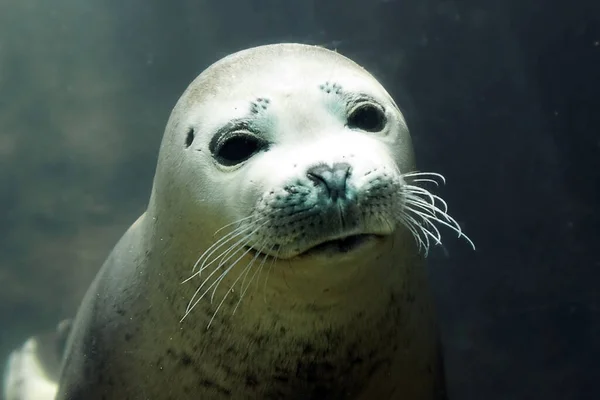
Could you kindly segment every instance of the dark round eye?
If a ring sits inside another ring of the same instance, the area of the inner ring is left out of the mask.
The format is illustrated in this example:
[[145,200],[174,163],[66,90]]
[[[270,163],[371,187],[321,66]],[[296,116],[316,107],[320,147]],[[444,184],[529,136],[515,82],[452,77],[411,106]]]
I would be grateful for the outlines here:
[[355,108],[348,117],[348,121],[347,123],[350,128],[363,130],[370,132],[380,132],[385,126],[386,122],[386,117],[382,109],[372,104],[363,104]]
[[267,143],[263,140],[252,134],[245,132],[237,132],[230,135],[226,135],[210,142],[210,149],[217,162],[225,166],[233,166],[247,160],[259,151],[267,147]]

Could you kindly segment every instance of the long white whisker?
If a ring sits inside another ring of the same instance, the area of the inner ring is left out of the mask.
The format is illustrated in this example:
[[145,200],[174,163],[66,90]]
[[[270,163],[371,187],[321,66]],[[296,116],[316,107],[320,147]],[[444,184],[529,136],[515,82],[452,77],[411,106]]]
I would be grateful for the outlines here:
[[[242,271],[234,281],[230,287],[226,292],[214,312],[207,326],[207,330],[210,327],[214,319],[222,305],[230,293],[232,292],[235,285],[243,275],[247,275],[247,271],[249,271],[253,263],[256,258],[256,255],[251,261]],[[238,258],[226,272],[220,276],[217,280],[220,283],[231,269],[235,265],[249,252],[253,249],[249,248]],[[213,290],[211,297],[211,303],[212,303],[216,290],[220,284],[217,284]]]
[[263,260],[259,266],[254,272],[245,288],[244,287],[244,283],[243,281],[241,287],[242,289],[238,302],[235,307],[232,314],[235,314],[236,311],[241,303],[241,302],[250,286],[252,282],[262,268],[267,257],[267,255],[263,258]]
[[421,178],[426,177],[437,178],[441,180],[443,185],[444,184],[446,183],[445,177],[442,175],[438,173],[432,172],[424,172],[412,171],[414,172],[410,172],[402,174],[401,173],[402,178],[411,177],[411,178],[415,177],[419,177]]
[[[440,208],[435,204],[433,204],[420,197],[416,196],[412,194],[406,194],[406,201],[411,203],[420,205],[423,209],[434,214],[438,213],[446,217],[448,216],[447,212]],[[443,207],[446,209],[448,207]]]
[[475,250],[475,246],[474,244],[468,236],[462,232],[462,230],[459,224],[451,217],[448,218],[452,219],[452,223],[449,223],[435,216],[426,215],[428,220],[430,219],[435,221],[446,226],[457,233],[459,238],[462,237],[469,242],[469,243],[474,250]]
[[[195,264],[193,269],[193,273],[189,277],[185,279],[182,283],[186,283],[197,276],[201,276],[202,271],[204,271],[207,267],[211,265],[217,260],[223,256],[225,252],[221,252],[218,256],[211,260],[207,266],[206,263],[209,259],[209,257],[222,247],[226,245],[231,241],[236,239],[239,236],[243,234],[254,227],[250,227],[246,227],[238,232],[233,232],[227,235],[231,237],[226,237],[222,238],[211,246],[203,253]],[[201,268],[198,271],[194,272],[201,260],[202,262],[203,260]],[[226,251],[232,248],[229,246]],[[231,234],[235,234],[232,237]]]
[[[224,265],[223,258],[232,251],[232,249],[237,247],[240,243],[246,243],[257,231],[263,227],[266,223],[263,224],[257,227],[253,226],[251,227],[253,230],[245,236],[233,244],[229,247],[217,257],[211,261],[207,265],[206,263],[208,259],[205,259],[198,271],[198,275],[199,274],[206,269],[215,262],[220,259],[222,260],[218,266]],[[224,262],[228,261],[233,255],[224,260]]]
[[[412,193],[407,194],[408,197],[416,199],[421,201],[424,203],[429,204],[434,207],[442,213],[446,214],[448,211],[448,206],[445,200],[440,197],[440,196],[430,193],[434,200],[434,202],[432,203],[428,203],[424,198],[419,196],[419,194],[410,192]],[[442,207],[438,207],[436,202],[437,202],[441,203]],[[428,198],[431,196],[427,196]]]
[[435,206],[433,207],[429,204],[417,201],[411,200],[406,201],[407,211],[417,212],[418,210],[420,216],[427,220],[428,223],[431,224],[428,220],[429,217],[437,218],[437,214],[440,214],[450,222],[450,216],[437,210]]
[[[230,247],[229,249],[224,252],[221,260],[219,263],[218,267],[222,266],[233,257],[234,257],[237,252],[237,251],[234,253],[228,256],[226,255],[231,252],[232,248],[236,246],[241,243],[245,242],[247,243],[249,238],[253,235],[265,225],[266,223],[263,224],[257,227],[250,233]],[[202,267],[201,270],[203,269]]]
[[430,220],[431,216],[418,210],[412,209],[411,209],[407,207],[407,211],[415,214],[419,217],[421,218],[422,224],[420,224],[422,229],[427,229],[423,224],[430,227],[435,231],[435,235],[431,236],[436,238],[437,245],[441,244],[441,234],[439,230]]
[[[188,315],[191,311],[212,289],[212,293],[210,299],[211,304],[214,300],[214,297],[219,285],[224,278],[241,259],[252,250],[252,248],[248,248],[229,266],[218,276],[216,278],[213,283],[209,285],[197,300],[196,298],[206,283],[211,279],[213,275],[219,271],[221,267],[242,250],[244,246],[252,236],[256,232],[268,222],[266,222],[257,227],[253,226],[254,230],[230,246],[216,258],[206,265],[203,263],[198,272],[199,273],[207,268],[216,261],[222,259],[219,263],[195,292],[188,304],[184,318]],[[210,325],[222,303],[221,301],[209,323]],[[229,292],[224,295],[226,297]]]
[[[412,209],[408,207],[407,206],[407,211],[415,214],[420,217],[421,217],[421,219],[425,225],[431,227],[435,232],[436,244],[439,245],[441,244],[441,234],[439,230],[430,220],[431,216],[418,210]],[[421,228],[426,229],[428,229],[426,227],[421,224]]]
[[403,216],[406,220],[412,223],[416,230],[417,230],[424,234],[423,238],[425,242],[425,247],[426,249],[430,247],[429,237],[423,229],[423,227],[421,223],[413,216],[407,213],[404,213]]
[[404,217],[405,213],[401,212],[396,216],[399,218],[399,222],[401,222],[410,232],[413,236],[417,242],[419,251],[424,244],[420,239],[419,235],[416,230],[416,229],[412,223]]
[[[410,207],[406,208],[425,219],[430,226],[434,226],[430,220],[435,221],[448,227],[457,233],[459,238],[464,237],[475,250],[474,244],[462,230],[457,221],[448,214],[434,205],[425,202],[421,199],[417,198],[413,198],[406,204],[412,204],[424,211],[420,211]],[[446,221],[439,218],[438,214],[442,216]]]
[[425,244],[416,230],[413,223],[409,221],[402,215],[400,215],[400,222],[410,231],[418,246],[419,251],[422,247],[425,248]]
[[[245,217],[238,220],[225,225],[213,233],[213,236],[216,236],[219,232],[228,227],[233,225],[238,224],[248,219],[255,217],[255,215],[252,215]],[[261,217],[261,218],[254,221],[254,223],[259,222],[266,217]]]
[[[204,286],[210,279],[213,275],[219,271],[219,267],[217,267],[205,278],[201,284],[194,293],[188,304],[184,318],[191,310],[204,296],[213,286],[219,282],[219,277],[209,287],[205,293],[196,301],[194,301]],[[198,274],[209,266],[225,254],[229,253],[234,248],[238,247],[238,249],[232,254],[236,255],[243,246],[237,246],[242,243],[243,243],[253,235],[262,226],[258,226],[254,231],[247,235],[245,237],[229,247],[226,251],[219,256],[212,260],[209,264],[205,266],[203,265],[197,273]],[[234,264],[225,270],[222,275],[228,273]],[[242,255],[240,258],[244,256]],[[236,262],[240,260],[238,259]]]
[[[266,298],[267,288],[267,284],[270,273],[275,263],[275,261],[278,257],[279,253],[280,250],[278,248],[277,252],[273,258],[272,256],[271,264],[268,269],[266,274],[264,286],[263,291],[263,299],[265,303],[267,302]],[[271,248],[271,252],[273,250],[274,246]]]
[[428,254],[428,251],[431,245],[429,238],[430,237],[434,240],[437,245],[441,244],[441,238],[439,235],[439,230],[438,232],[438,236],[437,236],[420,223],[413,217],[407,214],[405,214],[405,218],[407,218],[413,222],[414,223],[415,223],[419,230],[424,233],[424,235],[426,243],[426,254]]
[[214,280],[204,291],[199,298],[194,301],[195,298],[212,275],[219,271],[219,268],[215,268],[207,278],[205,278],[200,287],[196,290],[189,303],[184,316],[182,319],[182,321],[208,293],[213,288],[219,284],[222,280],[231,270],[235,265],[235,263],[233,263]]
[[462,235],[475,250],[474,242],[464,233],[456,220],[448,214],[448,206],[446,201],[438,195],[434,194],[418,184],[424,183],[439,186],[446,183],[445,177],[438,173],[413,171],[406,173],[401,173],[397,170],[402,180],[400,195],[403,199],[403,209],[395,218],[411,232],[419,248],[424,247],[426,256],[431,244],[429,238],[433,239],[436,245],[442,245],[441,234],[436,223],[446,226],[458,234],[459,239]]
[[[267,242],[267,240],[264,240],[263,243],[260,248],[256,251],[255,250],[255,255],[251,261],[250,265],[253,265],[260,255],[262,255]],[[249,271],[247,271],[240,285],[240,292],[243,292],[246,279]]]
[[259,266],[259,273],[257,279],[256,278],[255,292],[255,294],[258,289],[260,280],[260,276],[265,265],[266,261],[269,257],[268,253],[265,253],[263,258]]
[[411,179],[410,182],[413,183],[430,183],[436,185],[434,186],[439,186],[439,182],[432,179],[422,178],[420,179]]
[[442,203],[444,209],[444,213],[448,211],[448,207],[446,202],[439,196],[434,194],[427,190],[417,186],[409,185],[404,186],[407,195],[422,195],[427,197],[432,205],[436,203],[436,201]]
[[237,236],[242,235],[245,231],[253,229],[253,225],[239,227],[225,235],[210,246],[199,258],[196,262],[193,267],[192,272],[194,272],[200,263],[203,259],[205,260],[217,250],[221,247],[227,242]]
[[[229,266],[217,279],[218,283],[214,288],[212,292],[212,294],[210,298],[210,303],[212,304],[214,300],[214,296],[218,287],[219,284],[225,277],[231,269]],[[252,251],[252,248],[246,248],[244,252],[233,262],[231,266],[235,265],[244,257],[250,252]],[[232,253],[231,257],[229,259],[231,258],[240,252],[240,251],[245,248],[243,246],[239,246],[239,247],[236,251]],[[224,264],[225,263],[220,263],[218,267],[217,266],[217,270],[221,268]]]
[[415,195],[420,195],[424,196],[428,198],[430,204],[435,204],[435,199],[434,195],[430,192],[424,189],[417,186],[410,185],[407,185],[403,186],[404,193],[406,197],[411,196],[418,197]]

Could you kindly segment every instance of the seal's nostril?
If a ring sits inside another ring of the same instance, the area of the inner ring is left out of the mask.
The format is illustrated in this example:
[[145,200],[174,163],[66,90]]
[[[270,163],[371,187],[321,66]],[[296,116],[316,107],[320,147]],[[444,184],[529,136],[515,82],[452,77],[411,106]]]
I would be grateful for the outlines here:
[[351,166],[347,163],[334,163],[332,167],[326,164],[322,164],[309,168],[306,174],[309,179],[318,187],[320,186],[327,191],[330,198],[334,201],[336,201],[340,198],[346,198],[346,184],[351,172]]

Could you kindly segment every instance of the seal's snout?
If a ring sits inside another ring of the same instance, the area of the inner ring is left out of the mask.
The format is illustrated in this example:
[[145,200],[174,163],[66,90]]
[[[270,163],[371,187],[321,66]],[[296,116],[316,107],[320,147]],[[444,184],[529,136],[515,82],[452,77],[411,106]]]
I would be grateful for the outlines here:
[[331,200],[335,202],[339,199],[345,199],[347,194],[347,181],[352,169],[350,164],[341,162],[339,163],[334,163],[332,167],[326,164],[322,164],[309,168],[306,174],[309,179],[318,187],[324,190]]

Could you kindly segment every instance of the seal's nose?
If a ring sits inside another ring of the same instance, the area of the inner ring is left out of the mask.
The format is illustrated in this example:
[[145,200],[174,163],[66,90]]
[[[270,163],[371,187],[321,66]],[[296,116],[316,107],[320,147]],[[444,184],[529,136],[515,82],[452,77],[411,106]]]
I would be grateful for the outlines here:
[[336,201],[340,198],[346,198],[346,183],[351,171],[351,166],[347,163],[334,163],[332,167],[326,164],[322,164],[309,168],[307,172],[307,176],[315,185],[315,186],[323,188],[328,194],[332,201]]

